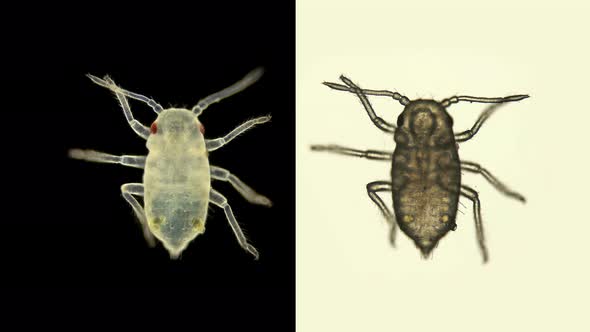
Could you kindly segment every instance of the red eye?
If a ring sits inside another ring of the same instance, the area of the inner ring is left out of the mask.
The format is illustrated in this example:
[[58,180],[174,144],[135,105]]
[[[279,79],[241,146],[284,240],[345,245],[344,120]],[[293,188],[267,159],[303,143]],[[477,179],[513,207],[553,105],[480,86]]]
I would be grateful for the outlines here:
[[156,122],[153,122],[151,125],[150,130],[152,134],[156,134],[158,129],[157,126]]
[[202,123],[199,123],[199,128],[200,132],[204,135],[205,131],[205,128]]

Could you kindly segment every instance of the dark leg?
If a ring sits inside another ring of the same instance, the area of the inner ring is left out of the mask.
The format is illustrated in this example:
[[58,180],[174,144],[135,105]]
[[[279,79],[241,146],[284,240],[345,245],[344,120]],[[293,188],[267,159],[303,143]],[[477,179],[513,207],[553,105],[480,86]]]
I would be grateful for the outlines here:
[[365,90],[360,88],[349,79],[343,76],[339,77],[347,86],[334,83],[324,82],[324,84],[333,89],[351,92],[356,94],[361,101],[372,122],[381,130],[390,133],[394,133],[396,126],[387,122],[380,117],[377,116],[368,99],[366,96],[366,92],[370,94],[386,96],[390,96],[400,101],[404,105],[409,103],[409,99],[397,93],[387,91]]
[[488,252],[485,243],[484,233],[481,214],[481,209],[479,197],[477,192],[468,186],[462,185],[461,188],[461,195],[469,199],[473,202],[473,210],[475,222],[477,238],[483,258],[485,264],[488,260]]
[[483,124],[499,107],[504,104],[495,104],[487,107],[478,118],[472,128],[462,132],[455,134],[455,138],[456,142],[464,142],[472,138],[479,130]]
[[528,98],[528,95],[516,95],[512,96],[495,98],[473,97],[469,96],[461,96],[449,98],[442,101],[441,104],[446,107],[459,101],[464,101],[486,103],[495,103],[495,105],[491,105],[484,110],[481,115],[480,115],[471,129],[455,134],[455,138],[456,142],[463,142],[472,138],[479,130],[485,121],[495,112],[497,108],[503,105],[503,103],[514,101],[519,101]]
[[516,199],[524,203],[526,200],[522,195],[509,189],[501,182],[488,171],[480,166],[479,164],[471,162],[465,161],[461,161],[461,169],[466,171],[480,174],[491,184],[499,191],[504,194],[511,197]]
[[395,246],[396,224],[393,213],[391,211],[377,194],[379,192],[392,192],[392,185],[390,182],[382,181],[375,181],[367,184],[367,192],[371,200],[377,205],[379,209],[382,213],[391,227],[390,236],[390,241],[393,247]]

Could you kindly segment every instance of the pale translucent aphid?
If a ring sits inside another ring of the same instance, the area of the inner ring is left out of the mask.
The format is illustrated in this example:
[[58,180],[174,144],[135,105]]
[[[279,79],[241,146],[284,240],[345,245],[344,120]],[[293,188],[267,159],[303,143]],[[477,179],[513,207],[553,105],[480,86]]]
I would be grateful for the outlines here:
[[[109,89],[116,94],[128,123],[138,135],[147,140],[148,156],[117,156],[91,150],[73,149],[69,151],[70,157],[94,162],[115,163],[144,169],[143,183],[129,183],[122,185],[121,190],[124,197],[132,207],[142,225],[145,237],[150,246],[155,245],[154,237],[161,241],[173,259],[178,258],[181,253],[194,238],[205,231],[205,223],[209,202],[224,209],[225,215],[240,245],[257,259],[259,255],[257,251],[247,240],[235,218],[231,208],[224,196],[211,187],[211,179],[227,181],[250,203],[271,206],[271,200],[257,193],[234,175],[222,168],[209,165],[208,152],[219,148],[255,125],[270,121],[270,116],[259,117],[245,122],[223,137],[214,139],[205,139],[203,126],[198,117],[208,106],[243,90],[258,80],[263,72],[260,68],[249,73],[241,80],[229,87],[200,100],[191,110],[178,108],[165,109],[152,99],[120,88],[107,76],[103,79],[88,74],[92,82]],[[133,118],[127,97],[141,101],[148,105],[159,115],[149,128]],[[136,199],[133,195],[144,196],[144,208]]]

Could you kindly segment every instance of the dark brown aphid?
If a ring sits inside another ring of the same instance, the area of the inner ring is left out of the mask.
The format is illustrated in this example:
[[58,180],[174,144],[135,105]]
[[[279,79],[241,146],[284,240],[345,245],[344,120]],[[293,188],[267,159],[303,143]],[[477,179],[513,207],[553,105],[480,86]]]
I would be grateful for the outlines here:
[[[376,160],[392,161],[391,181],[377,181],[367,184],[367,191],[370,198],[379,208],[391,225],[390,240],[393,245],[397,226],[414,241],[424,257],[428,257],[439,241],[448,231],[456,229],[455,219],[460,195],[472,200],[478,241],[485,263],[489,259],[485,244],[478,193],[471,188],[461,183],[461,171],[479,173],[498,190],[504,194],[524,202],[525,198],[521,195],[510,190],[489,172],[476,163],[459,160],[457,143],[471,139],[489,117],[502,103],[521,100],[530,97],[526,95],[516,95],[500,98],[489,98],[465,96],[457,96],[440,101],[419,99],[413,101],[394,91],[361,89],[346,77],[340,76],[345,85],[333,83],[323,83],[332,89],[351,92],[357,95],[374,124],[383,131],[393,134],[396,147],[393,153],[383,151],[369,150],[363,151],[335,145],[313,145],[311,150],[324,151]],[[452,129],[453,121],[445,108],[460,101],[494,103],[483,112],[470,130],[455,134]],[[405,108],[398,118],[396,126],[377,116],[366,95],[387,96],[399,101]],[[384,191],[392,192],[395,216],[376,193]]]

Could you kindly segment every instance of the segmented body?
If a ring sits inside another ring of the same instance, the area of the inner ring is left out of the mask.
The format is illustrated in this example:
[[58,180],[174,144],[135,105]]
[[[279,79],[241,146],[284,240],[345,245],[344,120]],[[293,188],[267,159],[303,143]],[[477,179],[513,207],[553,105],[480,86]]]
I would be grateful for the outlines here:
[[[460,195],[473,202],[473,212],[477,238],[484,262],[489,259],[485,243],[480,203],[478,192],[461,182],[461,170],[480,174],[500,192],[524,203],[526,199],[520,194],[510,189],[479,164],[472,162],[459,160],[457,143],[469,140],[477,133],[482,125],[501,104],[508,102],[518,101],[528,98],[528,95],[515,95],[504,97],[453,96],[440,102],[433,100],[411,100],[400,93],[384,90],[362,89],[342,74],[340,78],[344,84],[324,82],[330,88],[355,94],[359,98],[369,117],[376,127],[389,134],[393,134],[396,145],[394,152],[371,150],[361,150],[335,145],[312,145],[311,150],[324,151],[346,155],[392,162],[391,181],[374,181],[367,184],[367,192],[369,197],[377,206],[391,226],[390,233],[390,241],[394,245],[397,226],[412,239],[421,252],[424,258],[428,257],[440,239],[450,230],[456,230],[455,220]],[[452,129],[453,121],[445,108],[460,101],[492,103],[479,117],[471,129],[455,134]],[[367,97],[369,95],[391,97],[405,107],[397,121],[397,126],[386,121],[377,115]],[[386,204],[377,193],[392,192],[394,212],[390,211]]]
[[[205,224],[209,202],[223,209],[227,220],[240,246],[258,259],[259,255],[255,247],[250,244],[240,227],[229,204],[224,196],[211,187],[211,179],[229,182],[245,199],[254,204],[271,206],[272,202],[266,197],[257,193],[228,170],[209,164],[208,153],[220,148],[253,126],[270,121],[270,116],[264,116],[248,120],[223,137],[208,139],[204,139],[204,127],[197,117],[209,106],[243,90],[258,80],[263,72],[262,68],[257,68],[237,82],[226,88],[203,98],[191,109],[171,108],[165,109],[153,99],[118,87],[107,75],[102,79],[92,75],[87,75],[93,82],[114,92],[118,99],[128,124],[141,137],[147,140],[148,156],[113,155],[93,150],[71,149],[68,153],[71,158],[95,162],[114,163],[144,169],[143,183],[127,183],[120,186],[123,197],[131,206],[142,226],[145,239],[150,246],[155,246],[154,236],[161,241],[173,259],[179,258],[180,254],[195,237],[205,231]],[[151,107],[158,116],[149,128],[134,118],[127,98],[139,100]],[[144,196],[143,207],[134,196]]]
[[428,255],[445,234],[456,227],[455,221],[461,182],[460,163],[452,129],[452,119],[438,102],[429,100],[416,100],[409,103],[398,120],[398,127],[395,134],[396,147],[393,154],[391,177],[394,208],[397,223],[402,231],[410,237],[421,250],[424,255]]
[[145,193],[144,203],[146,218],[152,234],[162,241],[171,254],[178,254],[198,235],[204,232],[211,187],[210,170],[205,141],[196,116],[190,110],[176,109],[168,109],[161,113],[155,123],[156,132],[151,134],[147,141],[147,146],[150,152],[147,157],[143,180]]

